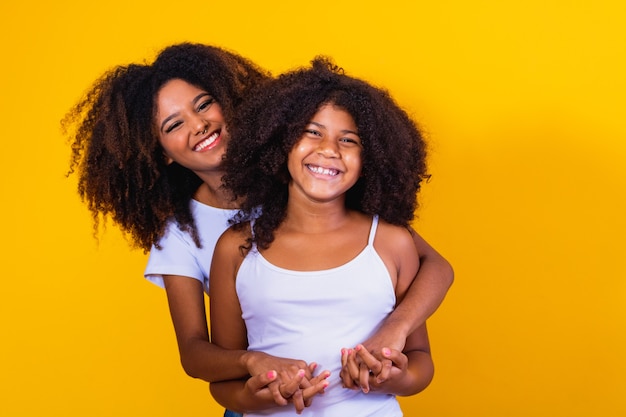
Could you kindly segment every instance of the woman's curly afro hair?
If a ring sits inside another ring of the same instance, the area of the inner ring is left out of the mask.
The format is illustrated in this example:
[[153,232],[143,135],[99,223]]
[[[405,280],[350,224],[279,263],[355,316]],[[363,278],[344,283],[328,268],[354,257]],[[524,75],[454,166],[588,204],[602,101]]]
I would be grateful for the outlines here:
[[416,196],[422,180],[426,177],[426,144],[420,131],[413,120],[395,102],[386,91],[347,75],[327,58],[316,57],[309,68],[302,68],[286,73],[255,91],[243,105],[231,133],[231,139],[226,157],[224,184],[237,196],[246,198],[241,211],[233,222],[240,226],[255,217],[260,206],[263,210],[254,224],[254,241],[262,248],[267,248],[273,239],[273,233],[284,218],[287,204],[289,176],[287,165],[288,154],[302,135],[306,126],[323,105],[332,104],[348,112],[354,119],[363,147],[362,155],[363,163],[361,179],[347,192],[346,207],[368,214],[376,214],[389,223],[405,226],[412,220],[417,205]]
[[100,221],[109,217],[131,238],[132,243],[146,251],[162,237],[168,220],[174,218],[181,229],[189,232],[200,247],[199,237],[188,203],[202,181],[192,171],[175,163],[167,164],[154,125],[156,96],[163,85],[173,79],[182,79],[210,93],[221,106],[227,126],[232,124],[236,109],[252,88],[270,76],[248,60],[221,48],[199,44],[183,43],[164,48],[151,64],[134,64],[112,68],[96,81],[81,100],[71,109],[62,121],[62,129],[69,138],[72,151],[70,173],[78,171],[78,192],[91,211],[96,233]]

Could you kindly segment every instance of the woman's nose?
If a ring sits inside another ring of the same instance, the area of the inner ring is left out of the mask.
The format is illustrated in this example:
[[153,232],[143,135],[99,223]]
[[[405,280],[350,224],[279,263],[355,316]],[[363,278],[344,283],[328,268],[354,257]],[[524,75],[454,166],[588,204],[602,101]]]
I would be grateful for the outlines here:
[[204,133],[208,130],[208,122],[201,117],[197,116],[196,116],[193,121],[192,123],[193,129],[194,134],[196,135]]

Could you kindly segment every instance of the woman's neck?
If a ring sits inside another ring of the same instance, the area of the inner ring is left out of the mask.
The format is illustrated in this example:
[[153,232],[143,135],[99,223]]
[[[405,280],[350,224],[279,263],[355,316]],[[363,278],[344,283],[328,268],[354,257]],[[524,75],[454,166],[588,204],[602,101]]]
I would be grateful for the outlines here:
[[206,205],[218,208],[231,209],[235,209],[240,207],[240,202],[237,200],[233,200],[232,194],[225,189],[222,185],[222,181],[221,180],[222,174],[217,175],[207,176],[206,175],[202,176],[203,183],[198,188],[194,195],[194,199]]

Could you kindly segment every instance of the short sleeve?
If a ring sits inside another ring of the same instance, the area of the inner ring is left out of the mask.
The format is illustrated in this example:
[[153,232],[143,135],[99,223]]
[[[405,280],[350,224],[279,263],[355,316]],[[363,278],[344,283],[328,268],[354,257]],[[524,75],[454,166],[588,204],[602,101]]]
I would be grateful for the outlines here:
[[204,286],[205,277],[208,277],[208,271],[203,271],[202,266],[198,262],[199,254],[199,250],[187,232],[181,231],[175,222],[170,222],[164,235],[159,242],[160,250],[153,245],[150,252],[148,262],[144,274],[145,278],[149,281],[161,287],[164,287],[163,275],[176,275],[189,277],[201,281]]

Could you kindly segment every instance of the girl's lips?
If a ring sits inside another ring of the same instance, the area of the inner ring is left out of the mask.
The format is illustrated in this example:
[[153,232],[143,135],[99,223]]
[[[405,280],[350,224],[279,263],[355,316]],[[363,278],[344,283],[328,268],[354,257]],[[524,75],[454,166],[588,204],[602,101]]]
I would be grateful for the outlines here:
[[214,132],[204,139],[202,140],[193,147],[193,151],[199,152],[204,150],[211,149],[219,143],[220,133],[221,133],[219,130]]

